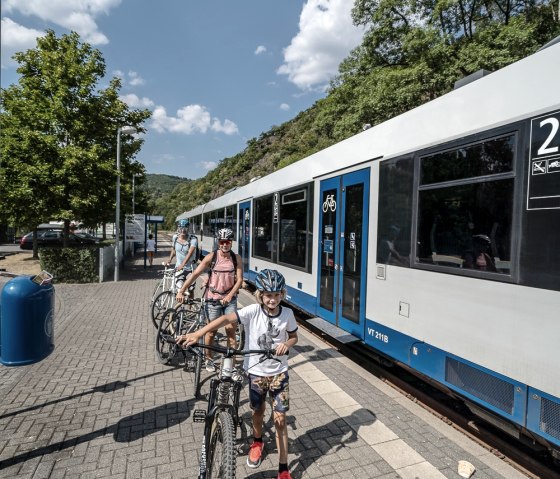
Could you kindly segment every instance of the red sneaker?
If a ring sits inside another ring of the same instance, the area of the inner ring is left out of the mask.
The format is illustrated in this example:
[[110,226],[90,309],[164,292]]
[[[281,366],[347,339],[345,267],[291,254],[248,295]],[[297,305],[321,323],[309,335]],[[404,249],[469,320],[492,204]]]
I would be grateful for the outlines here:
[[283,471],[278,474],[277,479],[292,479],[291,475],[290,475],[289,471]]
[[249,453],[247,459],[247,465],[252,468],[256,468],[259,467],[262,461],[262,457],[264,448],[264,442],[253,442],[250,447]]

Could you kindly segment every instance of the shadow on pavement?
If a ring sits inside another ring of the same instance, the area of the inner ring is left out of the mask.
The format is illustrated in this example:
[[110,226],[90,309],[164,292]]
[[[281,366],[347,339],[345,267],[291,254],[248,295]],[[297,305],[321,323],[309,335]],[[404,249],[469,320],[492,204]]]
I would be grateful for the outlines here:
[[183,422],[190,416],[191,408],[188,401],[182,401],[165,404],[121,419],[115,424],[108,427],[99,429],[78,437],[71,438],[26,452],[9,459],[0,462],[0,470],[9,467],[40,457],[75,447],[80,444],[89,442],[97,438],[112,434],[115,442],[131,442]]
[[119,380],[92,388],[91,390],[58,399],[44,403],[35,405],[24,409],[21,409],[0,415],[0,419],[16,416],[23,413],[27,413],[48,406],[99,392],[103,393],[107,393],[126,388],[133,382],[166,373],[172,370],[165,370],[131,379],[126,381],[121,381]]

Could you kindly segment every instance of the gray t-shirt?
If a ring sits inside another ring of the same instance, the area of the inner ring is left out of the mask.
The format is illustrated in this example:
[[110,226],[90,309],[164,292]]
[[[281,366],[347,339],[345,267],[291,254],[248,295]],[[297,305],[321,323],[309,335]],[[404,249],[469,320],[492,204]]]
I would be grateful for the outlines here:
[[[174,242],[174,247],[176,255],[176,261],[175,268],[178,268],[184,260],[188,253],[190,248],[192,247],[196,248],[198,245],[198,241],[195,236],[191,236],[184,244],[180,242],[178,238]],[[184,269],[190,268],[194,261],[196,255],[194,251],[186,264],[185,263]]]

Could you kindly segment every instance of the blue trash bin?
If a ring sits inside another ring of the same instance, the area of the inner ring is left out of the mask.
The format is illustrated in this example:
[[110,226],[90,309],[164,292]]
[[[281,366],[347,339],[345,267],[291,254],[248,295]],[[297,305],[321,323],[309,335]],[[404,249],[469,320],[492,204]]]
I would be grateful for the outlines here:
[[4,286],[0,298],[0,363],[9,366],[20,366],[35,363],[47,357],[54,349],[54,286],[48,281],[41,280],[45,276],[21,276],[13,278]]

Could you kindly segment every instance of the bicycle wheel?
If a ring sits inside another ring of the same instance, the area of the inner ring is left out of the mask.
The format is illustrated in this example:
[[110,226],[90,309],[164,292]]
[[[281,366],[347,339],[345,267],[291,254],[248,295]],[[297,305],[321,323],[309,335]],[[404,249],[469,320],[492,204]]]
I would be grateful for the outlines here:
[[225,411],[220,411],[215,417],[213,422],[207,458],[207,478],[235,479],[236,459],[234,444],[235,440],[234,435],[234,427],[233,420],[229,412]]
[[195,354],[193,374],[194,374],[193,383],[193,397],[198,398],[200,394],[200,384],[201,372],[203,360],[203,355],[201,350],[199,348],[198,352],[202,354]]
[[158,327],[155,342],[155,346],[156,356],[159,362],[163,364],[168,364],[175,355],[176,351],[176,345],[168,342],[163,339],[163,335],[167,335],[174,336],[175,330],[175,310],[171,309],[167,309],[163,315]]
[[168,309],[173,307],[174,303],[175,297],[174,293],[170,291],[163,291],[156,297],[151,307],[151,317],[154,327],[157,329],[162,316]]
[[245,343],[245,332],[244,328],[242,324],[238,324],[236,332],[237,348],[238,349],[244,349]]
[[152,305],[155,299],[163,290],[163,280],[159,280],[155,287],[153,292],[151,296],[150,302],[150,306]]
[[[183,304],[177,312],[180,317],[180,334],[188,334],[193,332],[200,328],[203,323],[200,322],[199,315],[204,313],[200,313],[200,307],[195,304],[190,304]],[[203,359],[203,354],[197,354],[201,351],[197,349],[193,349],[184,351],[186,362],[185,371],[191,369],[194,375],[193,380],[193,395],[195,399],[199,396],[200,386],[200,378]]]

